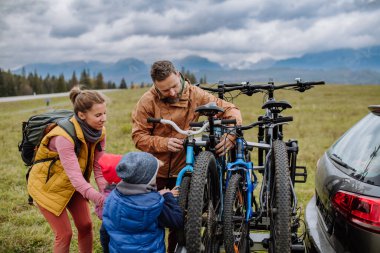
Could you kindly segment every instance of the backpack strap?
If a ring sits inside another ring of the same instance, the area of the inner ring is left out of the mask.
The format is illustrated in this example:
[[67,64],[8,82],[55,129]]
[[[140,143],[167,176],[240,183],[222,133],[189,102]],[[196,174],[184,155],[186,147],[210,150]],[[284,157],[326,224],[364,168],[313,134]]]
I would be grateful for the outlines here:
[[[58,121],[57,124],[59,126],[73,139],[74,143],[74,147],[75,153],[78,158],[80,150],[82,144],[76,134],[76,131],[74,125],[69,119],[70,118],[65,118],[65,119]],[[34,164],[40,163],[42,162],[51,161],[50,166],[49,164],[47,175],[46,182],[49,180],[50,176],[50,172],[51,168],[56,161],[59,160],[59,156],[55,156],[57,157],[53,157],[39,160],[33,162],[33,163],[29,168],[26,175],[26,181],[28,181],[29,175],[32,168]],[[28,199],[28,204],[33,205],[33,199],[29,194]]]
[[82,144],[76,134],[76,131],[73,123],[71,122],[69,118],[66,118],[57,122],[58,126],[59,126],[66,131],[67,134],[73,139],[74,143],[74,149],[77,156],[78,157],[80,151],[81,145]]

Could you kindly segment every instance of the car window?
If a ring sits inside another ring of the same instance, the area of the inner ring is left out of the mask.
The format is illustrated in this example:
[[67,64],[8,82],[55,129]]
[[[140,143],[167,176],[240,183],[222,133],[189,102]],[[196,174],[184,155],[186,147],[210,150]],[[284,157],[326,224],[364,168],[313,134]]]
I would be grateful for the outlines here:
[[342,165],[338,167],[344,172],[364,182],[380,186],[380,117],[370,113],[349,130],[337,141],[331,147],[328,152],[330,158],[337,163]]

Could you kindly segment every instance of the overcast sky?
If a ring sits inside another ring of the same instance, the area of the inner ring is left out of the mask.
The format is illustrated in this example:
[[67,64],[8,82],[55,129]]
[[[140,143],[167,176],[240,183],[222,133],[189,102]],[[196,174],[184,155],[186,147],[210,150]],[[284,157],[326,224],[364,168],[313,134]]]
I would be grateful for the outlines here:
[[380,44],[380,0],[241,0],[219,1],[195,0],[191,1],[169,0],[91,0],[87,1],[83,0],[0,0],[0,68],[9,69],[32,63],[56,63],[76,60],[112,62],[129,57],[137,58],[149,64],[158,59],[178,59],[190,55],[198,55],[231,67],[242,68],[263,59],[269,58],[280,59],[300,56],[306,53],[341,48],[360,48]]

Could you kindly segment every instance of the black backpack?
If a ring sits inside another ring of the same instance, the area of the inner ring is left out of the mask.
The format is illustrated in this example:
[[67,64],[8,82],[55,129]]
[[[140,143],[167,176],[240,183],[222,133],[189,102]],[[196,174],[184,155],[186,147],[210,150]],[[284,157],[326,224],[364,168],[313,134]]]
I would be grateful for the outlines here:
[[[75,148],[75,152],[77,156],[79,155],[81,144],[76,134],[75,128],[73,124],[70,119],[74,114],[74,112],[69,110],[55,110],[44,113],[32,116],[26,121],[22,123],[22,141],[18,145],[22,160],[24,161],[25,165],[29,167],[26,175],[26,179],[28,181],[29,173],[34,164],[42,162],[51,161],[49,168],[50,169],[54,163],[60,157],[48,158],[44,159],[35,161],[35,156],[39,146],[44,136],[48,133],[55,127],[58,125],[68,133],[70,137],[74,140]],[[29,195],[29,203],[31,204],[33,201]],[[48,173],[48,180],[49,178],[49,171]]]
[[66,131],[74,141],[76,154],[78,154],[80,147],[76,144],[81,144],[77,137],[73,123],[69,120],[74,114],[74,112],[69,110],[56,110],[32,116],[27,121],[22,123],[22,140],[18,146],[22,159],[26,166],[31,166],[39,161],[34,160],[37,151],[41,141],[45,135],[51,131],[54,127],[58,125]]

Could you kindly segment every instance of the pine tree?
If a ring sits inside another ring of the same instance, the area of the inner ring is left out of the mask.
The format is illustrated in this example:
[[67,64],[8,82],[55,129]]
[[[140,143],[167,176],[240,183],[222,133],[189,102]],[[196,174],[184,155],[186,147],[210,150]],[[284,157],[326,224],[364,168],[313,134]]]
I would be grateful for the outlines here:
[[46,74],[48,75],[44,78],[43,83],[43,88],[46,94],[47,93],[53,93],[53,88],[51,83],[51,79],[49,74]]
[[84,69],[81,73],[80,80],[80,84],[86,86],[86,88],[91,89],[92,87],[92,83],[91,79],[89,75],[89,70],[88,72]]
[[57,91],[57,76],[56,78],[53,74],[50,79],[50,83],[52,91],[51,93],[56,93]]
[[38,94],[44,93],[43,92],[42,81],[40,80],[36,70],[35,70],[33,74],[31,73],[30,72],[27,79],[33,91],[33,93]]
[[195,84],[197,81],[195,75],[188,70],[187,71],[183,73],[185,78],[189,79],[189,81],[193,84]]
[[97,75],[95,83],[95,89],[105,89],[105,86],[102,73],[100,71]]
[[63,92],[67,91],[66,86],[66,84],[65,79],[63,74],[60,74],[59,79],[58,77],[56,88],[56,92]]
[[22,77],[18,79],[20,89],[19,92],[21,92],[17,95],[31,95],[33,94],[33,90],[29,83],[29,81],[25,78]]
[[9,70],[5,75],[4,81],[5,83],[6,96],[14,96],[19,95],[19,90],[15,80],[16,80],[16,76],[13,75]]
[[199,83],[202,84],[207,84],[207,78],[205,74],[202,78],[201,76]]
[[188,70],[187,70],[183,67],[181,67],[181,71],[180,71],[184,77],[190,81],[190,83],[194,84],[197,83],[197,80],[195,75]]
[[78,85],[79,83],[76,76],[76,72],[74,70],[71,78],[68,82],[68,85],[67,90],[71,90],[74,86]]
[[120,84],[120,89],[127,89],[127,85],[125,80],[123,77]]
[[6,96],[6,92],[4,78],[5,72],[4,74],[1,68],[0,71],[0,97],[4,97]]

